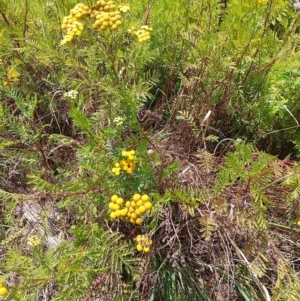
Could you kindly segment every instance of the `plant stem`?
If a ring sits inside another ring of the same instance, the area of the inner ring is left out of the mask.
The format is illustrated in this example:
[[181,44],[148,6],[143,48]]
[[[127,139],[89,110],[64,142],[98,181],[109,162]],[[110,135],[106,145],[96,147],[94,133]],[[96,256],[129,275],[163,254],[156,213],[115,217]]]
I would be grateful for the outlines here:
[[292,227],[276,223],[270,222],[269,221],[269,225],[275,227],[289,230],[296,233],[300,233],[300,229],[296,229]]

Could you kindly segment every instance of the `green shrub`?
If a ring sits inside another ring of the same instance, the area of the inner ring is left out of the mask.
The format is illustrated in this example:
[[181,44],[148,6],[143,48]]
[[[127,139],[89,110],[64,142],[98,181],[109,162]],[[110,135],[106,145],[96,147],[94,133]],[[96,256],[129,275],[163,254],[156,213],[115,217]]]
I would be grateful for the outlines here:
[[[91,299],[124,300],[267,300],[271,295],[274,300],[296,300],[299,295],[296,239],[299,234],[299,168],[297,162],[276,159],[275,155],[299,154],[298,114],[299,66],[298,62],[299,18],[290,3],[282,0],[230,1],[209,0],[197,1],[130,1],[123,3],[104,0],[79,4],[75,1],[20,1],[0,2],[1,45],[0,90],[0,217],[2,261],[0,282],[5,300],[86,300]],[[284,242],[290,246],[289,254],[283,246]]]

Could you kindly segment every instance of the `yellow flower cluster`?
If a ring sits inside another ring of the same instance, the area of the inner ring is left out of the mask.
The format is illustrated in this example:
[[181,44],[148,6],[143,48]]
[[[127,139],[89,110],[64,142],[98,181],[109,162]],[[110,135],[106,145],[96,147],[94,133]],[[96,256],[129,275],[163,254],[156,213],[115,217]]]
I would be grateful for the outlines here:
[[126,158],[124,159],[117,163],[116,162],[113,169],[112,167],[112,172],[116,175],[120,175],[121,170],[122,170],[130,174],[133,172],[136,166],[134,162],[135,156],[135,151],[133,150],[129,150],[131,151],[122,151],[122,157]]
[[0,296],[6,296],[8,294],[8,290],[7,289],[4,285],[4,281],[0,281]]
[[129,29],[128,30],[129,33],[134,36],[137,37],[138,42],[141,43],[142,43],[150,39],[150,34],[153,29],[150,27],[146,25],[142,25],[139,30],[137,30],[133,27]]
[[74,8],[70,10],[70,14],[68,16],[64,17],[61,27],[62,30],[66,32],[66,33],[62,41],[61,40],[61,45],[63,45],[71,41],[75,37],[73,36],[78,36],[81,34],[84,27],[83,23],[78,21],[81,18],[85,16],[89,16],[90,14],[90,8],[82,3],[78,3]]
[[258,0],[258,2],[257,0],[258,4],[265,4],[267,0]]
[[30,237],[29,236],[27,243],[30,247],[35,247],[41,244],[41,240],[39,236],[35,235],[34,235]]
[[121,12],[126,13],[130,10],[130,6],[126,4],[122,4],[118,5],[118,8]]
[[116,195],[113,195],[110,200],[109,207],[110,211],[111,209],[110,217],[113,219],[120,217],[125,217],[127,214],[128,210],[125,208],[121,209],[121,205],[122,205],[124,201],[123,198],[120,197]]
[[108,0],[100,0],[102,1],[97,1],[96,5],[93,8],[93,10],[91,14],[91,18],[95,18],[98,14],[104,11],[105,12],[111,11],[117,6],[112,2],[114,1]]
[[86,16],[92,19],[97,18],[93,24],[93,28],[96,29],[106,30],[108,28],[115,30],[119,28],[122,24],[121,17],[121,12],[126,13],[130,8],[130,6],[126,4],[120,4],[117,9],[113,1],[109,0],[101,0],[96,3],[91,9],[86,5],[82,3],[78,3],[75,7],[70,10],[70,14],[64,18],[61,27],[65,33],[64,37],[61,42],[61,46],[73,40],[74,36],[78,36],[82,33],[84,26],[82,22],[79,22],[79,19]]
[[110,0],[104,0],[100,1],[97,1],[97,3],[92,12],[90,17],[92,18],[96,18],[96,20],[93,25],[93,28],[96,29],[100,28],[101,30],[105,30],[108,28],[112,28],[110,29],[115,30],[119,28],[122,23],[121,18],[121,12],[118,10],[113,11],[114,8],[115,10],[116,5]]
[[101,12],[96,16],[96,20],[93,25],[93,28],[96,29],[100,28],[100,29],[104,31],[105,30],[108,28],[112,28],[110,29],[114,30],[118,29],[121,25],[122,23],[121,19],[121,15],[119,11],[114,11],[112,12]]
[[16,69],[12,67],[8,72],[7,75],[7,79],[3,81],[3,84],[4,86],[13,87],[14,83],[17,81],[20,74],[19,73]]
[[148,236],[143,235],[139,235],[136,237],[137,245],[136,247],[139,252],[143,252],[148,253],[150,251],[150,247],[152,244],[152,240],[147,237]]
[[148,195],[145,194],[141,196],[140,194],[134,194],[131,201],[126,201],[125,206],[124,205],[124,200],[117,195],[113,195],[110,200],[109,207],[111,211],[110,216],[113,220],[119,217],[125,217],[126,221],[137,225],[141,225],[143,221],[142,217],[146,212],[152,208],[152,204]]
[[300,228],[300,217],[297,222],[297,224]]

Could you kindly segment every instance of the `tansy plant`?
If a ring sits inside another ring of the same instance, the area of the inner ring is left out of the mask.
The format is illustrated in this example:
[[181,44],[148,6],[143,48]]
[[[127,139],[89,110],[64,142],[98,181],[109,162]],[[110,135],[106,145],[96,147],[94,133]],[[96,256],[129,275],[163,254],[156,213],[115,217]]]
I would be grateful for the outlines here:
[[135,29],[135,27],[131,27],[128,31],[130,34],[136,37],[139,43],[142,43],[150,39],[150,34],[153,29],[147,25],[144,25],[139,28],[140,29]]
[[[299,17],[287,0],[251,1],[230,0],[130,1],[130,5],[112,1],[88,1],[74,5],[77,1],[43,0],[1,1],[0,8],[1,45],[0,162],[0,231],[2,259],[0,273],[10,273],[8,280],[0,285],[0,296],[5,296],[5,300],[27,301],[38,300],[167,300],[235,300],[245,298],[299,301],[296,235],[299,231],[299,167],[287,160],[276,160],[256,150],[232,144],[230,140],[244,136],[246,141],[262,140],[258,149],[273,148],[290,152],[289,143],[299,144],[299,49]],[[34,235],[27,240],[25,233],[39,233],[42,239]],[[270,131],[276,132],[278,139],[274,140]],[[262,296],[267,290],[271,296]]]
[[148,237],[145,235],[138,235],[135,240],[136,240],[137,246],[136,244],[136,248],[139,252],[143,252],[148,253],[150,251],[150,247],[152,244],[152,240]]
[[63,45],[71,41],[75,37],[73,36],[78,36],[81,34],[84,27],[83,23],[78,20],[85,16],[89,15],[89,10],[88,6],[86,6],[80,3],[81,4],[77,4],[70,12],[70,15],[65,17],[64,17],[62,25],[61,24],[61,28],[65,33],[65,35],[62,41],[61,40],[61,45]]
[[7,295],[8,294],[8,290],[5,285],[4,283],[5,283],[4,279],[3,281],[0,281],[0,296],[2,297]]
[[131,151],[122,151],[122,156],[124,159],[119,162],[115,163],[114,168],[113,166],[112,171],[116,176],[120,175],[121,171],[123,171],[129,174],[130,174],[134,171],[136,166],[134,161],[135,157],[135,151],[133,150],[129,150]]
[[32,247],[36,247],[41,244],[41,240],[39,236],[35,235],[29,237],[27,242],[28,246]]
[[3,86],[9,87],[13,87],[15,82],[17,82],[20,75],[18,71],[13,67],[11,67],[7,72],[7,76],[5,80],[3,82]]
[[[84,28],[84,19],[88,20],[89,19],[93,21],[92,28],[95,30],[102,30],[100,31],[110,30],[114,31],[118,29],[122,24],[122,14],[126,13],[130,10],[130,6],[126,4],[115,5],[113,1],[109,0],[102,0],[97,2],[94,6],[90,7],[82,3],[77,4],[70,10],[70,14],[64,17],[61,28],[64,32],[64,36],[61,42],[61,46],[65,44],[72,41],[75,36],[80,36]],[[146,25],[142,25],[139,30],[135,30],[133,27],[127,31],[137,38],[138,42],[142,43],[150,39],[150,33],[152,30],[152,28]]]
[[134,194],[130,200],[124,202],[123,198],[116,196],[118,195],[113,195],[110,200],[109,207],[111,211],[110,216],[113,220],[120,217],[124,217],[126,221],[127,221],[133,224],[140,225],[143,223],[142,217],[146,212],[152,208],[152,204],[148,195],[146,194],[141,195],[139,194]]

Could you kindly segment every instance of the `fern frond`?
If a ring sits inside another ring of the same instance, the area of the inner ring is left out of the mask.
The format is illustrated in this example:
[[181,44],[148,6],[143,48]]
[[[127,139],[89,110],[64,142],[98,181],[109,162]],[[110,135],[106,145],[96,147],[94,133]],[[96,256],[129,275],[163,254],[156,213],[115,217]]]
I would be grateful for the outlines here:
[[266,257],[266,256],[261,253],[258,253],[254,260],[251,262],[249,266],[253,273],[259,278],[263,277],[266,273],[268,269],[268,265],[269,261]]
[[272,201],[270,201],[268,197],[265,193],[261,192],[264,191],[259,187],[253,186],[251,184],[250,191],[251,199],[255,202],[257,206],[261,207],[265,207],[268,205],[273,204]]
[[116,233],[111,233],[103,231],[99,226],[100,225],[92,224],[93,232],[89,240],[89,244],[93,247],[93,251],[88,254],[88,258],[90,262],[99,267],[103,266],[109,266],[110,271],[115,272],[122,271],[124,267],[130,270],[134,267],[135,259],[133,256],[134,250],[135,249],[129,248],[127,243],[121,243],[123,239],[123,235]]
[[300,197],[300,174],[290,172],[290,176],[286,178],[284,182],[283,183],[284,186],[290,189],[290,191],[288,195],[288,199],[291,203],[292,202],[296,200]]
[[232,220],[236,221],[237,225],[241,227],[242,228],[246,228],[249,230],[254,230],[252,229],[256,228],[256,224],[253,220],[252,215],[252,213],[247,211],[248,210],[245,210],[241,212],[237,212],[235,211],[232,217]]
[[10,202],[11,201],[15,203],[16,202],[18,202],[24,199],[25,195],[13,193],[8,192],[1,189],[0,190],[0,200],[2,200],[6,202]]
[[180,201],[186,204],[196,206],[197,204],[197,203],[190,193],[182,189],[176,189],[173,191],[175,198],[176,198]]
[[258,229],[263,230],[267,229],[268,227],[267,214],[267,204],[271,203],[267,196],[260,189],[253,187],[251,187],[251,202],[253,209],[253,217]]
[[13,88],[11,89],[7,89],[7,91],[5,91],[6,96],[12,98],[15,102],[18,108],[22,113],[24,115],[26,114],[26,110],[24,102],[24,98],[23,96],[17,89]]
[[211,207],[214,211],[218,212],[218,214],[225,216],[227,216],[228,215],[229,205],[225,197],[219,196],[214,198],[213,198],[211,202]]
[[197,159],[199,166],[199,167],[207,173],[208,173],[212,172],[215,168],[215,156],[204,149],[198,149],[196,155],[195,155]]
[[132,276],[134,281],[136,285],[136,287],[139,287],[142,280],[142,277],[145,270],[145,267],[146,263],[147,263],[145,258],[136,258],[137,266],[137,273]]
[[253,185],[262,188],[267,187],[270,183],[274,181],[275,179],[272,169],[270,168],[270,164],[269,164],[272,159],[272,157],[263,153],[261,154],[260,154],[257,160],[253,162],[251,169],[250,176],[251,185]]
[[269,164],[271,169],[272,169],[274,175],[276,179],[281,179],[285,173],[285,171],[282,165],[279,160],[272,160]]
[[283,281],[286,276],[287,272],[287,268],[286,267],[282,261],[280,261],[279,263],[278,261],[277,268],[277,279],[275,285],[275,289],[281,288],[280,287]]
[[37,103],[37,96],[31,97],[32,96],[28,95],[27,94],[25,98],[17,89],[12,88],[5,91],[6,96],[12,98],[15,102],[19,110],[20,110],[24,117],[29,118],[33,118],[34,111],[36,107]]
[[196,208],[201,204],[205,203],[209,198],[209,197],[205,191],[202,191],[189,188],[190,189],[175,189],[173,192],[175,199],[178,200],[184,204],[187,208],[191,216],[194,216],[194,209]]
[[70,116],[72,119],[75,125],[81,130],[87,133],[91,133],[91,127],[89,119],[86,116],[83,112],[76,108],[72,108],[69,112]]
[[254,208],[254,214],[253,218],[255,222],[257,229],[262,230],[266,230],[268,227],[268,222],[266,218],[266,208],[258,207],[256,208]]
[[35,190],[43,192],[56,192],[58,189],[57,185],[55,185],[43,179],[36,175],[30,174],[28,175],[27,176],[28,180],[28,184],[29,184],[33,185]]
[[201,131],[198,126],[197,126],[195,122],[194,115],[192,112],[184,111],[178,111],[178,115],[176,118],[176,119],[185,121],[188,124],[192,131],[195,137],[197,138],[200,136],[201,132]]
[[217,196],[221,193],[222,193],[224,189],[228,186],[233,184],[235,179],[235,177],[232,177],[232,173],[231,169],[227,168],[224,168],[218,173],[214,188],[215,195]]
[[[236,149],[234,153],[235,153],[238,159],[246,164],[252,161],[253,159],[253,155],[255,152],[254,147],[253,149],[252,145],[244,143],[245,142],[235,142],[234,145]],[[230,151],[229,154],[231,153]]]
[[282,260],[281,259],[278,261],[277,270],[277,279],[273,289],[273,296],[272,300],[277,301],[295,301],[299,300],[300,291],[299,280],[297,273],[286,263]]
[[216,223],[214,219],[210,217],[207,216],[199,218],[199,222],[202,227],[200,229],[201,237],[204,238],[205,241],[209,241],[213,233],[213,232],[217,230],[216,225]]
[[[133,274],[136,273],[135,263],[136,259],[133,255],[135,250],[123,239],[123,235],[116,233],[111,233],[102,229],[98,224],[94,223],[87,227],[75,226],[70,230],[75,236],[75,241],[63,243],[53,251],[52,257],[54,262],[50,263],[55,270],[54,276],[59,284],[59,289],[63,291],[68,296],[68,300],[77,300],[79,295],[84,298],[85,292],[78,292],[75,285],[70,286],[68,283],[79,283],[84,286],[87,291],[91,282],[95,276],[104,273],[108,273],[111,275],[120,275],[124,269],[129,273]],[[120,290],[116,286],[113,290]],[[56,300],[66,300],[58,298]],[[120,281],[119,278],[114,281]]]
[[198,38],[198,35],[191,31],[187,32],[182,32],[181,35],[183,39],[187,41],[193,46],[195,46],[197,42]]

